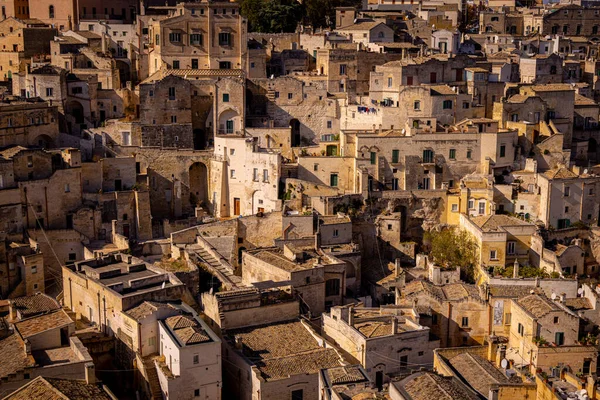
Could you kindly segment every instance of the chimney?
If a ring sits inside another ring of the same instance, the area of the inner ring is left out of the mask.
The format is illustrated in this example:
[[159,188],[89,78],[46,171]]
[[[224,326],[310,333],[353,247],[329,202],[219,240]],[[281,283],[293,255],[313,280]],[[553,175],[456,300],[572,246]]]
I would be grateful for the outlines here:
[[395,275],[396,277],[400,276],[400,275],[402,271],[401,265],[400,258],[396,258],[395,261]]
[[392,316],[392,335],[395,335],[398,331],[398,321],[396,317],[394,316]]
[[352,305],[349,306],[348,323],[351,326],[355,325],[354,324],[354,314],[353,310],[354,306]]
[[25,353],[27,355],[31,355],[31,344],[29,340],[28,339],[24,339],[24,343]]
[[96,383],[95,368],[95,364],[94,366],[93,362],[90,362],[85,364],[85,380],[87,384],[95,385]]
[[513,269],[513,278],[517,279],[518,277],[519,279],[519,263],[517,259],[515,259]]
[[10,320],[14,323],[17,319],[17,310],[13,302],[14,301],[9,301],[9,310]]
[[566,293],[561,293],[559,299],[560,299],[560,303],[565,304]]
[[107,48],[107,39],[104,32],[103,34],[102,32],[101,39],[101,50],[103,54],[107,53],[108,49]]
[[235,347],[238,349],[242,350],[243,348],[243,339],[240,335],[236,335],[235,338]]
[[506,346],[504,345],[500,345],[497,350],[496,357],[496,363],[497,367],[500,367],[501,365],[502,359],[503,361],[506,357]]

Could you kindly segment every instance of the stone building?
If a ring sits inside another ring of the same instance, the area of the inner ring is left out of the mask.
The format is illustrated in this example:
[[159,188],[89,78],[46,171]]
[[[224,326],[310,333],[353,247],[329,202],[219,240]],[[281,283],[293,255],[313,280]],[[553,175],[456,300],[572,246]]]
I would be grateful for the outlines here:
[[[506,215],[496,214],[485,216],[470,217],[461,213],[460,227],[470,233],[478,247],[479,253],[479,262],[482,268],[492,271],[496,268],[502,269],[515,263],[515,261],[529,263],[530,253],[532,245],[532,237],[537,229],[535,225],[520,219]],[[479,204],[484,204],[480,200]]]
[[346,263],[336,258],[331,254],[327,254],[308,246],[301,247],[285,244],[282,249],[276,248],[265,248],[248,251],[243,253],[242,262],[242,283],[248,285],[265,286],[269,285],[273,287],[290,286],[301,300],[301,309],[303,314],[320,315],[328,307],[342,304],[345,293],[346,283],[345,279]]
[[430,330],[414,321],[419,319],[412,309],[384,308],[379,309],[348,306],[332,307],[329,313],[323,315],[323,332],[341,348],[359,362],[367,372],[370,379],[379,387],[392,376],[407,371],[417,365],[430,365],[433,361],[433,349],[439,346],[439,340],[430,340]]
[[[63,266],[62,271],[65,305],[78,316],[82,316],[95,325],[103,332],[118,339],[116,351],[117,357],[123,365],[131,366],[135,355],[131,350],[132,336],[125,330],[121,328],[121,311],[127,311],[146,300],[161,301],[177,301],[183,298],[184,286],[174,275],[158,268],[149,265],[129,255],[118,253],[91,260],[77,262],[69,266]],[[97,293],[104,293],[100,297]]]
[[12,79],[13,75],[19,72],[21,63],[34,56],[50,54],[50,43],[56,34],[56,29],[41,21],[36,19],[18,19],[13,16],[0,21],[0,48],[2,51],[0,58],[0,79],[5,81]]
[[558,229],[566,228],[579,221],[588,224],[600,219],[597,197],[600,189],[598,177],[593,172],[588,173],[581,171],[577,167],[574,171],[561,167],[538,174],[538,185],[540,189],[540,210],[539,217],[547,227],[551,226]]
[[591,36],[598,35],[598,30],[600,26],[598,22],[598,14],[600,10],[594,7],[583,7],[579,5],[571,4],[559,8],[554,12],[544,15],[541,32],[543,35],[560,34],[567,36]]
[[459,283],[437,286],[425,280],[415,279],[399,290],[401,297],[396,299],[396,304],[416,304],[419,309],[420,317],[419,324],[429,327],[434,335],[439,337],[441,347],[447,347],[460,346],[478,343],[482,343],[488,332],[489,316],[486,302],[481,296],[477,286],[464,283]]
[[519,61],[519,68],[522,83],[534,83],[538,85],[557,83],[563,83],[563,63],[561,58],[557,54],[543,55],[538,55],[529,58],[525,57],[521,57]]
[[[282,205],[278,199],[279,189],[279,181],[281,174],[281,157],[278,153],[258,148],[255,139],[241,135],[228,133],[216,135],[215,140],[215,158],[212,163],[211,181],[210,185],[213,189],[212,200],[215,204],[214,214],[222,217],[244,215],[250,215],[280,210]],[[239,120],[233,119],[233,124],[240,124]]]
[[148,58],[150,75],[165,67],[175,69],[205,69],[246,70],[247,36],[247,21],[239,13],[239,4],[231,2],[202,2],[197,4],[187,3],[181,3],[171,9],[168,17],[152,21],[148,28],[149,45],[152,50]]
[[46,148],[55,147],[58,143],[59,130],[58,119],[58,110],[57,106],[44,101],[39,98],[24,99],[12,98],[3,100],[0,104],[0,144],[2,147],[15,146],[32,146]]
[[264,398],[300,398],[310,400],[319,400],[319,376],[321,369],[339,367],[343,365],[340,355],[327,341],[320,336],[304,320],[292,320],[290,321],[253,327],[228,330],[225,334],[223,360],[224,398],[233,398],[248,400],[260,396]]

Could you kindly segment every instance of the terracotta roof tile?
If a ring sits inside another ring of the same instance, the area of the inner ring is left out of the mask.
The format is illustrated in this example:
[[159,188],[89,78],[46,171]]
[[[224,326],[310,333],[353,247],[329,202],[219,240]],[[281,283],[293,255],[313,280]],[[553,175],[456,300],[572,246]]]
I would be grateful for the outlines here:
[[38,293],[33,295],[15,298],[10,300],[10,302],[19,313],[22,318],[27,318],[32,316],[57,310],[61,308],[58,302],[48,295],[42,293]]
[[29,337],[54,328],[59,328],[73,323],[73,322],[63,309],[54,312],[32,317],[15,323],[15,327],[24,339]]

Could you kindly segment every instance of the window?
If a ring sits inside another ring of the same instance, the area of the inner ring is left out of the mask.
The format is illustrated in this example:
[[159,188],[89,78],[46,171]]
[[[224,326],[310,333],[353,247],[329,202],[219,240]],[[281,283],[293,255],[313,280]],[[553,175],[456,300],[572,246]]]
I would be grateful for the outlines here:
[[506,147],[505,145],[501,145],[500,148],[500,158],[502,158],[506,156]]
[[559,317],[557,316],[555,316],[553,320],[554,324],[558,324],[559,322]]
[[509,241],[507,244],[507,254],[510,255],[514,255],[516,252],[516,242],[512,241]]
[[27,165],[29,168],[33,167],[33,156],[27,156]]
[[224,103],[225,102],[229,102],[229,95],[228,93],[224,93],[222,97]]
[[554,341],[556,345],[563,345],[564,343],[564,333],[562,332],[556,332],[555,335],[555,341]]
[[230,172],[230,177],[233,179],[235,179],[236,175],[236,171],[232,169]]
[[399,161],[399,150],[395,149],[393,150],[392,151],[392,163],[398,163]]
[[370,164],[372,165],[376,164],[377,157],[377,153],[375,152],[370,152]]
[[303,400],[303,390],[301,389],[297,390],[295,390],[291,392],[291,400]]
[[235,155],[235,149],[231,148],[233,149],[230,149],[230,154],[231,156]]
[[418,101],[414,101],[413,107],[415,111],[419,111],[421,108],[421,102],[417,100]]
[[400,368],[407,368],[408,364],[408,356],[406,355],[400,357]]
[[391,88],[393,85],[393,79],[394,78],[390,77],[388,79],[388,88]]
[[180,43],[181,41],[181,33],[176,32],[173,32],[169,33],[169,41],[173,43]]
[[566,197],[570,196],[570,188],[569,186],[565,186],[564,189],[564,196]]
[[433,150],[428,149],[423,151],[423,163],[432,163],[433,161],[434,155]]
[[169,99],[170,100],[175,100],[175,96],[176,92],[175,87],[169,87],[168,91]]
[[64,188],[65,193],[69,193],[70,191],[70,185],[71,184],[67,183]]
[[504,323],[505,325],[509,325],[511,324],[511,320],[512,314],[510,313],[506,313],[504,316]]
[[570,219],[558,219],[558,229],[564,229],[569,227],[570,225]]
[[80,87],[73,87],[72,90],[72,94],[82,94],[83,90],[82,89],[84,88]]
[[485,213],[485,208],[486,204],[485,201],[482,201],[478,203],[478,211],[480,215],[486,214]]
[[269,182],[269,173],[268,169],[263,169],[263,182]]
[[462,317],[461,326],[464,327],[468,327],[469,325],[469,318],[467,317]]
[[199,364],[199,354],[198,356],[197,354],[193,356],[193,364]]
[[289,100],[293,99],[293,93],[289,92],[291,93],[288,93],[287,97]]
[[280,97],[280,93],[277,91],[276,90],[275,94],[274,94],[276,99]]
[[327,123],[327,129],[332,129],[332,121],[328,120]]
[[194,391],[194,395],[195,397],[199,397],[200,395],[200,389],[195,389]]
[[318,168],[319,164],[315,163],[313,166],[313,171],[318,171]]
[[178,60],[173,60],[173,69],[180,69],[180,61]]
[[226,123],[226,133],[228,134],[232,134],[234,131],[234,121],[232,120],[227,120]]
[[177,116],[173,115],[171,117],[171,123],[173,124],[177,123]]
[[472,150],[468,149],[470,150],[467,150],[467,154],[466,157],[467,159],[471,159],[472,157]]
[[337,187],[338,185],[338,174],[330,174],[330,186],[333,187]]
[[340,293],[340,280],[338,279],[330,279],[326,281],[326,296],[338,296]]
[[565,208],[565,213],[568,213],[569,212],[569,208],[567,205]]
[[469,102],[465,102],[467,101],[463,102],[462,108],[465,109],[469,109],[470,105]]
[[518,332],[520,336],[524,336],[524,326],[520,323],[518,323]]
[[346,75],[346,71],[347,67],[346,64],[340,64],[339,69],[339,74],[342,75]]
[[231,34],[227,32],[220,32],[219,35],[219,45],[222,46],[231,46]]
[[46,96],[49,97],[53,96],[53,88],[46,88]]
[[339,237],[339,231],[338,229],[334,229],[333,232],[333,237],[335,238]]
[[201,34],[195,33],[197,34],[191,34],[190,37],[190,45],[202,45],[203,41],[203,35]]
[[254,168],[253,171],[253,181],[259,181],[259,172],[258,168]]
[[495,250],[490,250],[490,260],[498,260],[497,255],[497,251]]
[[55,10],[53,5],[50,5],[49,8],[49,17],[50,19],[54,19],[55,17]]
[[456,159],[456,149],[450,149],[449,152],[449,158],[452,160]]
[[452,212],[458,212],[458,204],[452,204],[452,209],[451,207]]
[[452,100],[444,100],[443,103],[443,109],[452,109],[452,102],[453,104]]

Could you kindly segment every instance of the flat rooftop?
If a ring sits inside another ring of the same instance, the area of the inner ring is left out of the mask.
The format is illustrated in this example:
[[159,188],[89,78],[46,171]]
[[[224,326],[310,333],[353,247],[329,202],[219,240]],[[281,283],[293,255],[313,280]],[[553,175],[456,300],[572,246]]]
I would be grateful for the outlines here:
[[151,266],[143,261],[129,255],[120,253],[107,255],[101,258],[76,262],[71,269],[78,273],[96,281],[114,291],[122,295],[127,295],[149,290],[164,289],[170,287],[182,285],[179,280],[165,271],[155,266]]

